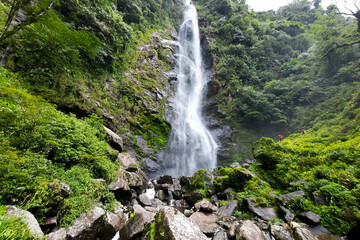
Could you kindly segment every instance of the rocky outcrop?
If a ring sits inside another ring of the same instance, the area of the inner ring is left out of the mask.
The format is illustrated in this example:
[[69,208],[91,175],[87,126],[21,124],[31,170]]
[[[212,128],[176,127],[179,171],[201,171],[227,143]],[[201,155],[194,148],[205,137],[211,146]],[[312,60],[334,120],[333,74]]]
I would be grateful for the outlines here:
[[270,225],[270,230],[272,237],[273,235],[276,240],[293,240],[293,234],[290,228],[287,224],[281,223],[278,223]]
[[36,238],[42,238],[45,236],[44,235],[39,225],[39,224],[33,214],[29,212],[18,208],[14,206],[8,206],[6,210],[6,216],[8,217],[17,218],[21,218],[21,220],[25,223],[29,230],[31,235],[35,237]]
[[295,214],[294,214],[288,209],[283,206],[279,206],[279,209],[280,217],[285,220],[285,221],[289,223],[290,222],[294,220],[295,216]]
[[117,207],[111,212],[106,212],[106,213],[103,219],[103,222],[97,233],[97,238],[104,240],[108,240],[112,239],[115,235],[125,224],[126,217],[124,211],[124,207],[120,204],[118,203]]
[[138,168],[139,166],[135,158],[134,158],[128,153],[120,153],[117,158],[118,161],[120,165],[121,169],[131,172],[135,172]]

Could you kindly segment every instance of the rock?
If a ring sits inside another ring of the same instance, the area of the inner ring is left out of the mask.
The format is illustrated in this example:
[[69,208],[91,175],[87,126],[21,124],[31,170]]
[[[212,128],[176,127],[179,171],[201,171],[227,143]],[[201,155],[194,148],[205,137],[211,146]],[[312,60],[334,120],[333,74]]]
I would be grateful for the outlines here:
[[167,175],[163,175],[158,179],[157,180],[157,184],[173,184],[173,180],[171,176]]
[[175,200],[174,203],[174,207],[181,212],[184,213],[186,209],[190,209],[191,207],[187,204],[186,200],[182,199],[180,200]]
[[113,212],[106,212],[103,223],[103,224],[97,234],[97,238],[99,239],[106,240],[111,240],[120,229],[125,225],[125,222],[126,218],[124,212],[123,207],[120,203]]
[[21,218],[28,228],[32,236],[33,236],[36,238],[42,238],[45,236],[44,235],[39,225],[39,224],[33,214],[29,212],[18,208],[14,206],[8,206],[6,210],[6,216],[9,217],[17,218]]
[[220,218],[233,216],[234,213],[237,209],[238,211],[238,205],[236,199],[225,204],[224,206],[220,207],[217,213],[217,214],[219,217]]
[[250,220],[245,220],[242,225],[237,228],[236,233],[236,240],[266,240],[266,239],[259,228],[254,222]]
[[143,182],[141,177],[136,173],[132,172],[128,172],[124,170],[120,169],[118,179],[114,182],[109,184],[108,186],[109,190],[114,191],[121,189],[126,190],[130,190],[130,187],[139,187],[139,188],[143,186]]
[[192,214],[189,219],[190,219],[198,225],[203,233],[208,236],[211,237],[213,237],[216,231],[219,231],[220,227],[216,224],[216,215],[212,213],[211,213],[196,212]]
[[230,217],[224,217],[220,220],[218,220],[218,224],[219,224],[228,231],[228,232],[227,236],[231,239],[235,238],[236,232],[237,227],[239,226],[239,222],[237,221],[236,217],[232,216]]
[[144,193],[139,195],[139,200],[143,205],[147,206],[151,206],[152,204],[152,199],[151,199]]
[[280,199],[285,202],[288,202],[291,198],[296,197],[304,197],[305,195],[306,194],[302,191],[295,191],[297,192],[293,192],[280,196]]
[[75,220],[74,224],[67,229],[67,239],[94,239],[97,231],[97,229],[105,213],[104,209],[103,209],[99,207],[96,207],[86,214],[82,214],[79,218]]
[[211,203],[215,205],[215,206],[219,208],[220,206],[221,208],[221,204],[217,196],[216,195],[212,195],[214,196],[211,196]]
[[156,198],[155,197],[152,201],[152,204],[150,205],[155,206],[159,206],[163,205],[163,202],[160,200]]
[[60,229],[47,235],[46,234],[46,239],[49,240],[66,240],[67,233],[65,228],[60,228]]
[[296,240],[317,240],[317,238],[303,225],[295,222],[291,222],[290,225],[290,226],[294,231],[294,236]]
[[180,182],[181,187],[182,186],[185,186],[189,184],[190,184],[190,178],[185,176],[182,176],[178,178]]
[[187,202],[190,206],[193,206],[197,201],[202,200],[203,197],[201,192],[188,192],[183,195],[183,197]]
[[191,220],[187,218],[181,213],[177,210],[171,207],[163,207],[158,214],[156,220],[160,217],[159,221],[157,220],[155,224],[155,231],[153,239],[160,240],[208,240],[208,238],[203,234],[198,226]]
[[204,199],[203,200],[195,204],[195,207],[196,211],[209,212],[214,212],[218,210],[219,209],[208,201]]
[[123,142],[122,138],[115,133],[111,130],[108,128],[104,126],[104,128],[106,132],[108,135],[109,142],[111,147],[121,152],[123,151]]
[[314,193],[313,191],[313,198],[315,205],[319,206],[327,204],[327,200],[325,195],[320,192],[315,191]]
[[289,223],[290,222],[294,220],[295,216],[295,214],[294,214],[289,210],[283,206],[279,206],[280,217],[285,220],[285,221]]
[[[309,231],[319,240],[344,240],[344,238],[334,235],[333,235],[324,227],[320,225],[315,225],[317,226],[308,226]],[[351,240],[350,237],[349,240]]]
[[157,162],[149,158],[145,158],[144,160],[143,158],[144,165],[145,163],[145,168],[147,172],[157,172],[161,167]]
[[216,232],[213,238],[213,240],[228,240],[228,238],[226,232],[222,230],[221,230],[217,232]]
[[55,216],[48,218],[44,219],[42,224],[41,225],[41,229],[45,231],[43,232],[51,232],[57,225],[57,216]]
[[135,236],[143,232],[145,226],[154,220],[155,214],[151,212],[149,212],[144,209],[139,205],[134,205],[133,209],[134,211],[134,216],[131,218],[129,220],[125,225],[120,231],[120,240],[127,240],[131,239]]
[[271,225],[270,226],[270,230],[271,234],[275,237],[276,240],[294,240],[292,232],[290,228],[287,224],[281,223],[276,223]]
[[134,158],[128,153],[120,153],[119,155],[118,153],[117,161],[119,162],[121,169],[126,170],[131,172],[135,172],[138,168],[139,166],[135,158]]
[[305,212],[303,212],[297,215],[297,216],[302,222],[307,223],[312,225],[316,225],[316,224],[320,223],[320,221],[321,217],[319,215],[309,211]]
[[60,195],[62,198],[66,198],[70,196],[70,192],[71,190],[69,185],[68,187],[68,185],[64,183],[60,183]]
[[253,213],[262,219],[268,221],[270,221],[271,218],[278,218],[274,209],[272,208],[255,207],[255,202],[252,201],[252,198],[244,198],[243,203],[244,208]]

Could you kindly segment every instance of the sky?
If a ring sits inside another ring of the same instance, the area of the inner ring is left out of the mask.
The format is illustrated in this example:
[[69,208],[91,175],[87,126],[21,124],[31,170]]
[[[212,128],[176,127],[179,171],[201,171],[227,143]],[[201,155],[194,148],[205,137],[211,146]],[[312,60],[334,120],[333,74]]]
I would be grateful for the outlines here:
[[[285,5],[293,1],[294,0],[246,0],[247,4],[255,11],[263,11],[272,10],[270,9],[276,10],[280,7]],[[325,9],[328,5],[332,4],[336,4],[343,11],[348,11],[343,7],[345,0],[322,0],[322,5]],[[353,3],[352,5],[353,0],[348,0],[347,7],[354,10],[354,8]],[[359,2],[358,0],[355,2]]]

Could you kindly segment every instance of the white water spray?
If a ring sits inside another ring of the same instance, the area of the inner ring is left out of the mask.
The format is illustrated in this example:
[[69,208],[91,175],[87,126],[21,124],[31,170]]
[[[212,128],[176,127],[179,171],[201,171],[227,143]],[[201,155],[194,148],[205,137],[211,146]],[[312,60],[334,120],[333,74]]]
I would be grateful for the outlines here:
[[217,164],[216,154],[217,150],[217,145],[214,139],[205,126],[201,114],[201,107],[203,91],[209,78],[205,77],[200,44],[200,36],[196,8],[192,5],[190,0],[186,0],[185,4],[184,21],[180,28],[178,39],[179,45],[177,71],[178,71],[177,80],[177,90],[174,103],[175,105],[174,110],[176,115],[175,119],[172,123],[172,131],[169,143],[169,148],[164,160],[165,164],[168,169],[167,173],[173,176],[191,175],[201,168],[208,169],[215,168]]

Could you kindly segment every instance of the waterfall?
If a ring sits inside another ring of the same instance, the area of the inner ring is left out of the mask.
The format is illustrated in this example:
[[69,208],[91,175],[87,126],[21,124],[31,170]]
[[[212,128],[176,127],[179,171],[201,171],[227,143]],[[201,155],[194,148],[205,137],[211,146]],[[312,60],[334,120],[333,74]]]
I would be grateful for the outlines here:
[[169,141],[169,147],[165,156],[164,162],[167,169],[167,174],[171,174],[172,176],[191,175],[201,168],[208,169],[215,168],[217,164],[216,154],[217,150],[217,146],[216,142],[204,124],[201,114],[201,106],[204,89],[209,79],[205,74],[201,53],[199,27],[198,25],[197,12],[190,0],[186,0],[185,5],[184,20],[180,27],[178,39],[179,46],[178,50],[177,77],[177,88],[174,101],[174,107],[175,119],[171,122],[172,130]]

